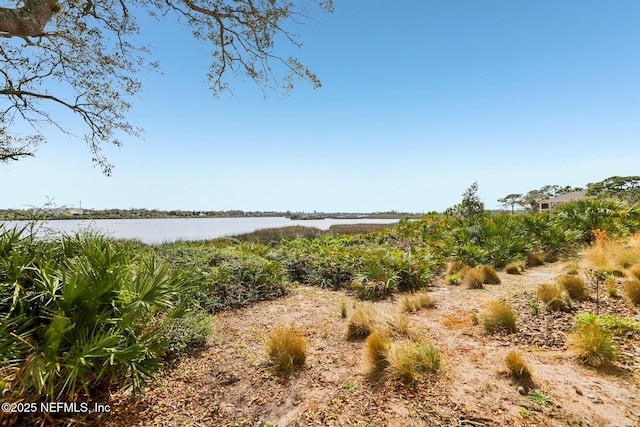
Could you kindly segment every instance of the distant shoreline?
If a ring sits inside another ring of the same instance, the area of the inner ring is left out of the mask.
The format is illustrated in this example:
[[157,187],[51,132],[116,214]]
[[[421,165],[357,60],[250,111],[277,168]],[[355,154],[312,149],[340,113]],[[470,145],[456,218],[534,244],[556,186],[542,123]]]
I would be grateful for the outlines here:
[[417,218],[423,215],[418,213],[388,212],[362,213],[326,213],[322,212],[306,213],[301,213],[266,211],[255,211],[251,212],[239,211],[183,211],[179,210],[165,211],[140,209],[120,210],[122,209],[94,210],[75,208],[56,208],[52,209],[22,210],[16,209],[0,209],[0,221],[31,220],[90,220],[133,219],[192,218],[286,218],[293,220],[312,220],[335,219],[339,220],[352,219],[390,219]]

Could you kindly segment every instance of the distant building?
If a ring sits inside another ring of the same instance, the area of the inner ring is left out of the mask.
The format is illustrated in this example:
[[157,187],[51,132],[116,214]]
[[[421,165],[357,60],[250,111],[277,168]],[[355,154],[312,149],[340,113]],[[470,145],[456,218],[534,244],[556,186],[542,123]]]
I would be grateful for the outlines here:
[[83,209],[79,208],[72,208],[63,207],[59,208],[55,208],[49,211],[51,215],[57,216],[70,215],[74,216],[78,215],[78,216],[83,214]]
[[576,200],[581,200],[585,199],[586,191],[576,191],[563,194],[549,199],[543,200],[539,202],[539,212],[546,212],[550,211],[554,209],[558,206],[565,203]]

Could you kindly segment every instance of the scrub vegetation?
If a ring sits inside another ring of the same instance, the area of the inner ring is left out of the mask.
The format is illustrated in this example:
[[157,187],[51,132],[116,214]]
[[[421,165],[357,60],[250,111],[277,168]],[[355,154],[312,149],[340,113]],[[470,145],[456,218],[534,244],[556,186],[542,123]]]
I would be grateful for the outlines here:
[[[27,230],[0,229],[0,386],[7,401],[68,400],[95,398],[129,387],[138,393],[163,367],[175,366],[208,346],[241,345],[217,340],[216,317],[234,310],[261,310],[266,301],[299,295],[299,287],[339,293],[339,298],[330,304],[331,316],[341,322],[341,340],[358,346],[370,367],[371,377],[414,387],[436,380],[440,371],[457,368],[446,364],[453,351],[443,352],[437,339],[427,334],[424,319],[439,310],[447,295],[430,296],[440,287],[462,284],[448,288],[468,295],[468,305],[480,298],[490,302],[479,318],[486,331],[484,341],[525,334],[528,323],[544,319],[545,325],[565,310],[597,312],[608,288],[592,277],[614,278],[609,287],[627,297],[606,299],[608,304],[639,305],[638,277],[640,210],[621,203],[590,199],[566,204],[548,213],[489,214],[472,202],[444,214],[430,213],[417,220],[402,220],[394,227],[385,226],[365,233],[302,233],[297,228],[280,235],[271,231],[243,237],[147,246],[132,241],[118,241],[92,233],[38,239]],[[331,332],[323,323],[298,329],[289,313],[288,326],[259,325],[268,348],[249,357],[256,366],[263,361],[287,377],[295,368],[306,367],[294,377],[305,376],[310,354],[338,342],[316,347],[313,341]],[[616,364],[618,329],[635,336],[638,321],[599,315],[594,321],[577,321],[566,344],[581,362],[598,366]],[[509,284],[512,293],[532,265],[570,258],[578,274],[562,276],[527,292],[525,305],[502,299],[501,291]],[[529,380],[530,369],[517,352],[503,359],[515,380]],[[468,319],[479,316],[469,310],[440,317],[465,319],[445,327],[470,331],[477,327]],[[575,261],[585,248],[584,265],[591,273],[582,275]],[[501,299],[484,298],[492,292]],[[547,310],[530,310],[539,305]]]

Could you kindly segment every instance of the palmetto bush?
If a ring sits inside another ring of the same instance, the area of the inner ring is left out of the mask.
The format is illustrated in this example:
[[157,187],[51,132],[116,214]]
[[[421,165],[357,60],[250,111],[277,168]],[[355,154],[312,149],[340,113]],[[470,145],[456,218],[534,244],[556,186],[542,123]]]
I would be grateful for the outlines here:
[[0,375],[1,379],[9,382],[11,395],[25,399],[71,400],[80,396],[94,394],[109,385],[126,382],[139,389],[162,363],[164,344],[161,338],[162,322],[153,321],[154,316],[174,311],[178,295],[183,291],[183,280],[165,265],[130,243],[118,243],[96,234],[69,236],[50,241],[37,240],[26,233],[0,230]]
[[627,207],[624,203],[617,200],[609,199],[584,199],[570,202],[562,205],[553,214],[565,228],[570,228],[580,232],[581,238],[584,242],[589,242],[593,241],[594,237],[592,230],[601,230],[606,231],[606,236],[620,237],[637,231],[640,226],[640,212],[637,206]]

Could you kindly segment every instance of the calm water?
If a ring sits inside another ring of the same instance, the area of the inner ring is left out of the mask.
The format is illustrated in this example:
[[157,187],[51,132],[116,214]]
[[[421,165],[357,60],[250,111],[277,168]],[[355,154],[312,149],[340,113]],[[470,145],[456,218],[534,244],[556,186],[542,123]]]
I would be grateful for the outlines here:
[[[298,225],[318,228],[324,230],[335,224],[388,223],[395,223],[399,220],[381,219],[333,219],[311,220],[293,220],[283,217],[269,217],[265,218],[182,218],[148,219],[80,220],[53,220],[42,223],[40,232],[71,233],[82,230],[99,230],[112,237],[127,239],[136,239],[148,244],[157,244],[179,240],[203,240],[252,232],[259,229],[284,227]],[[1,222],[11,228],[23,222]]]

